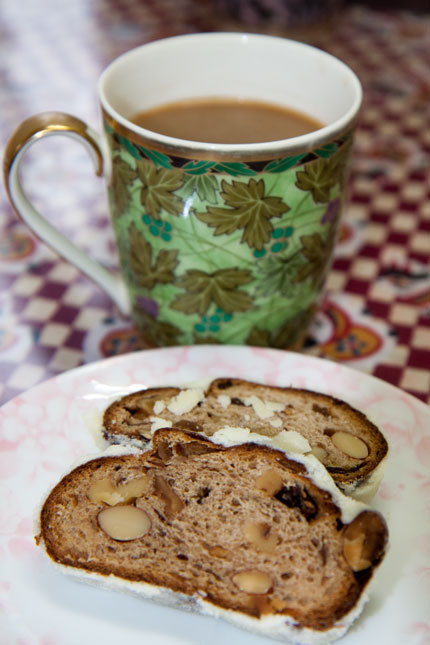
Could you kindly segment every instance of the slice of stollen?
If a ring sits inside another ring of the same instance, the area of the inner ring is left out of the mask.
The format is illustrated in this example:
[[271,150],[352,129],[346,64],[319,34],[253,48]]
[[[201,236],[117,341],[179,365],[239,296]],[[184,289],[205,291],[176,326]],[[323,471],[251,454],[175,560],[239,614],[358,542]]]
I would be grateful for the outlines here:
[[344,492],[368,502],[377,489],[383,474],[388,447],[387,442],[380,430],[362,413],[345,402],[330,396],[300,389],[275,387],[233,378],[215,379],[206,390],[197,387],[181,389],[176,387],[154,388],[130,394],[111,404],[104,413],[103,424],[103,436],[111,443],[127,443],[142,447],[150,440],[153,431],[161,427],[178,427],[211,436],[227,428],[243,428],[245,432],[249,432],[272,438],[279,436],[284,431],[290,433],[290,439],[294,440],[292,433],[298,433],[306,441],[296,441],[297,452],[311,452],[324,464],[336,483]]
[[361,503],[346,497],[339,491],[326,471],[314,457],[290,458],[284,453],[264,445],[244,444],[228,447],[217,444],[202,436],[176,429],[164,429],[154,432],[152,446],[148,451],[95,458],[77,467],[57,484],[43,504],[36,542],[43,546],[50,558],[66,572],[90,582],[140,595],[144,598],[224,618],[240,627],[288,642],[301,643],[327,643],[343,634],[362,609],[368,585],[385,552],[387,540],[387,527],[382,517]]

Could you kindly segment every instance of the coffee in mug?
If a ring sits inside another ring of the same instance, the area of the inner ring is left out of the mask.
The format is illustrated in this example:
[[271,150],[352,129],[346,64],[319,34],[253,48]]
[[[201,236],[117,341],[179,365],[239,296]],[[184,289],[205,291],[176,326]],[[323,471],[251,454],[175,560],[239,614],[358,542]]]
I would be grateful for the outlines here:
[[171,137],[201,142],[227,144],[240,144],[259,143],[296,137],[316,130],[322,127],[321,123],[304,114],[287,108],[258,101],[235,99],[223,99],[215,97],[211,99],[195,99],[161,106],[137,114],[130,119],[137,125],[151,131]]

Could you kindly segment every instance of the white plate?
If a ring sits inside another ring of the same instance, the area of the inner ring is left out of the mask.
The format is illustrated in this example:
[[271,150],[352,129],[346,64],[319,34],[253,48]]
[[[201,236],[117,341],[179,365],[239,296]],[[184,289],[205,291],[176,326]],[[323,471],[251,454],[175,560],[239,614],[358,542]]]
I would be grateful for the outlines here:
[[117,357],[72,370],[34,388],[3,406],[0,410],[0,638],[2,645],[70,645],[100,643],[104,645],[216,645],[220,643],[240,645],[268,645],[274,641],[248,634],[217,620],[162,607],[130,597],[89,587],[64,577],[53,569],[34,544],[32,526],[33,511],[46,491],[69,467],[74,459],[97,450],[88,427],[113,397],[148,386],[183,384],[202,378],[221,376],[235,376],[274,384],[312,389],[340,397],[364,411],[387,434],[391,449],[386,476],[373,505],[386,516],[390,531],[391,548],[379,571],[371,598],[359,620],[342,640],[342,645],[424,645],[430,636],[429,579],[430,528],[425,516],[428,511],[430,478],[430,408],[407,394],[375,378],[328,361],[293,353],[258,348],[223,346],[195,346],[146,351]]

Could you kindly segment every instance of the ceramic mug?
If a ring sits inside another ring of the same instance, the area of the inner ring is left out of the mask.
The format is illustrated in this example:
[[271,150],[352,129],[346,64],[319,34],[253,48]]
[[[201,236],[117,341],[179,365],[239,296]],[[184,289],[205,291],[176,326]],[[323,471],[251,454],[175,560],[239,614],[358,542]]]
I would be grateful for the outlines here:
[[[5,156],[5,179],[11,204],[35,234],[99,284],[111,296],[123,314],[132,316],[148,347],[204,343],[245,344],[283,348],[299,348],[316,307],[331,262],[343,205],[352,138],[362,97],[361,86],[355,74],[342,62],[322,51],[302,43],[276,37],[236,33],[209,33],[180,36],[148,43],[117,58],[104,72],[98,84],[104,131],[101,137],[76,117],[56,112],[35,115],[21,124],[8,143]],[[118,248],[121,273],[115,276],[80,250],[39,214],[28,200],[20,184],[19,167],[23,155],[33,142],[50,134],[66,134],[79,139],[93,157],[98,174],[106,177],[112,222]],[[302,112],[324,123],[323,127],[308,134],[282,140],[251,144],[210,144],[171,138],[136,126],[129,118],[142,110],[195,97],[227,97],[263,101]]]

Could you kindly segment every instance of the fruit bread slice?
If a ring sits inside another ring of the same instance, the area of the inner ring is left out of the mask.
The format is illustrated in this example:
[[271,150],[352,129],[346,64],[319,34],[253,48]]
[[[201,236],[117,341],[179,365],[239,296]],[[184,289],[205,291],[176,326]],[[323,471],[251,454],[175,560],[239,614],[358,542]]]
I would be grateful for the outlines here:
[[385,466],[383,462],[388,450],[387,442],[381,432],[364,414],[339,399],[306,390],[269,386],[234,378],[215,379],[206,390],[197,387],[186,389],[171,387],[149,389],[130,394],[111,404],[104,413],[103,424],[103,436],[111,443],[130,443],[141,447],[148,442],[155,428],[173,426],[212,436],[226,427],[245,428],[254,433],[274,437],[284,430],[297,432],[307,440],[304,451],[311,451],[325,466],[339,487],[346,493],[368,502],[377,489]]
[[327,472],[314,457],[289,458],[285,453],[266,446],[247,443],[229,447],[216,444],[203,436],[174,429],[163,429],[155,432],[150,450],[99,457],[78,466],[57,484],[42,506],[37,544],[43,545],[50,558],[68,572],[105,587],[113,587],[170,605],[175,604],[223,618],[243,628],[293,643],[326,643],[342,635],[361,610],[366,596],[365,590],[375,570],[383,558],[387,540],[387,529],[383,518],[363,504],[344,496],[336,487]]

